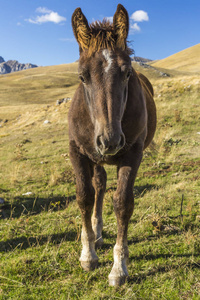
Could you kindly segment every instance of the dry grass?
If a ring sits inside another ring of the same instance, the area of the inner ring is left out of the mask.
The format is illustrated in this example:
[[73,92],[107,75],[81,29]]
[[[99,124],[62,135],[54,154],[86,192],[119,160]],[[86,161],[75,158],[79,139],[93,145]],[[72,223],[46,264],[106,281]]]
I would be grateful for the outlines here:
[[200,71],[200,54],[199,56],[200,50],[200,44],[198,44],[194,46],[186,49],[173,55],[161,60],[154,62],[151,63],[152,66],[160,68],[169,69],[174,69],[179,71],[190,72],[194,72],[199,73]]
[[39,106],[40,105],[49,104],[54,102],[58,99],[63,98],[72,97],[75,89],[79,82],[77,74],[77,63],[72,64],[56,66],[46,67],[41,67],[13,73],[5,75],[0,75],[0,104],[1,108],[0,115],[0,119],[5,119],[15,117],[20,114],[20,115],[26,111]]

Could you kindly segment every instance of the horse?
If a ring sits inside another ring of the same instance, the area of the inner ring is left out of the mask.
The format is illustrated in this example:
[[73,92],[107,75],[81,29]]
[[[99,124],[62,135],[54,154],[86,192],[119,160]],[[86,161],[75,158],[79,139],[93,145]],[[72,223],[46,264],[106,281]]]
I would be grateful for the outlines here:
[[113,205],[117,220],[117,237],[113,252],[114,263],[108,278],[110,286],[118,286],[124,284],[128,277],[127,262],[129,254],[127,239],[128,224],[134,209],[134,200],[133,189],[135,178],[143,156],[143,152],[152,141],[156,128],[156,109],[153,97],[153,87],[147,78],[133,69],[130,56],[133,52],[128,45],[127,39],[129,28],[129,18],[127,10],[119,3],[112,22],[105,19],[101,22],[97,21],[89,25],[87,20],[81,9],[77,7],[72,16],[72,26],[74,34],[79,46],[80,57],[78,70],[80,82],[71,103],[68,115],[69,137],[69,154],[76,178],[76,198],[81,212],[82,226],[81,238],[82,248],[80,259],[82,268],[87,271],[95,269],[98,265],[98,258],[95,249],[103,245],[102,230],[103,226],[102,215],[103,196],[106,190],[106,173],[104,168],[105,164],[117,166],[117,188],[113,197]]

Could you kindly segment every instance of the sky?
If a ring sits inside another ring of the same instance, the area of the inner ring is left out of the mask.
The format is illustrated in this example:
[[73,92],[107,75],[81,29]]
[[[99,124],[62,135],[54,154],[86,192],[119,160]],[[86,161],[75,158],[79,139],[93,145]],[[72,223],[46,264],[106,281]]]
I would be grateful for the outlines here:
[[0,55],[6,60],[17,60],[22,63],[32,63],[41,66],[55,65],[69,63],[76,61],[79,56],[79,50],[78,45],[73,35],[71,24],[71,16],[76,8],[80,6],[89,23],[95,20],[101,20],[105,17],[111,20],[119,2],[127,9],[130,19],[130,27],[128,39],[137,56],[148,58],[153,60],[165,58],[184,49],[200,43],[200,0],[111,0],[102,0],[98,1],[90,0],[6,0],[0,0]]

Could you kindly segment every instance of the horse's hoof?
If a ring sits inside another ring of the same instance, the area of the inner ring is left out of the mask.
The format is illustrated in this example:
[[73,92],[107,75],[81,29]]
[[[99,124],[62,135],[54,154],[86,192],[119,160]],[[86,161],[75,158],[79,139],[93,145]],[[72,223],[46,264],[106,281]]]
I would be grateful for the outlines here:
[[95,248],[98,249],[102,247],[104,243],[103,240],[102,236],[101,238],[97,239],[95,243]]
[[128,277],[129,276],[124,276],[118,277],[110,276],[109,279],[109,285],[112,286],[120,286],[122,285],[127,281]]
[[91,261],[81,261],[81,265],[84,270],[88,272],[89,271],[91,271],[98,267],[98,259]]

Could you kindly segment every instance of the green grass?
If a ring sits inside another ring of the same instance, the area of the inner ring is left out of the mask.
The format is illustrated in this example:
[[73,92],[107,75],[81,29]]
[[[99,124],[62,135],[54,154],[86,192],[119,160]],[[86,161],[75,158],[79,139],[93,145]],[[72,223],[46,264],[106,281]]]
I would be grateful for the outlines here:
[[[129,242],[129,281],[123,286],[116,289],[108,286],[108,277],[113,261],[113,248],[116,238],[116,219],[113,211],[112,196],[116,186],[116,171],[114,167],[106,167],[108,175],[107,192],[105,197],[103,214],[104,224],[103,234],[105,245],[98,252],[100,267],[94,271],[87,273],[81,269],[79,259],[81,248],[81,217],[76,201],[74,177],[68,155],[67,115],[69,104],[55,105],[57,88],[64,83],[58,81],[53,88],[46,88],[46,100],[41,104],[39,99],[35,102],[30,99],[25,105],[23,101],[14,101],[14,107],[2,101],[2,107],[7,108],[1,112],[0,143],[0,196],[6,200],[0,207],[0,299],[171,299],[200,299],[200,293],[200,174],[200,139],[199,130],[200,102],[198,76],[175,76],[168,78],[160,78],[153,75],[151,79],[155,90],[155,98],[158,111],[158,126],[153,145],[145,153],[136,181],[134,190],[135,198],[135,208],[130,223],[128,236]],[[68,84],[66,78],[66,88],[63,95],[73,93],[78,81],[74,81],[74,85]],[[47,74],[40,90],[44,93],[45,80],[49,80]],[[48,76],[55,76],[57,67],[52,67],[53,74]],[[44,120],[50,120],[49,124],[44,124]],[[20,73],[14,75],[20,80]],[[30,191],[31,195],[23,195]],[[36,88],[34,95],[38,94]],[[66,66],[60,66],[66,70]],[[7,118],[9,122],[3,122]]]

